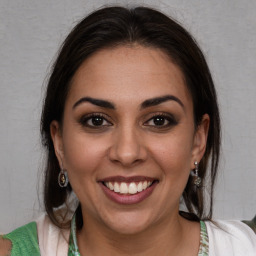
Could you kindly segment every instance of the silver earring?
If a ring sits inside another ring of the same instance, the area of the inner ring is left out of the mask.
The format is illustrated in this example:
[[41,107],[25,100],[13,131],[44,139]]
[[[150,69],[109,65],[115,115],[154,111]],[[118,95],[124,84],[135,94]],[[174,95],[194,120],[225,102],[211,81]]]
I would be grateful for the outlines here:
[[69,181],[68,180],[67,171],[63,169],[62,168],[58,176],[58,183],[61,188],[63,188],[67,187]]
[[200,187],[202,179],[201,181],[201,179],[198,175],[198,163],[196,160],[194,163],[195,167],[194,172],[194,185],[197,185],[195,186]]

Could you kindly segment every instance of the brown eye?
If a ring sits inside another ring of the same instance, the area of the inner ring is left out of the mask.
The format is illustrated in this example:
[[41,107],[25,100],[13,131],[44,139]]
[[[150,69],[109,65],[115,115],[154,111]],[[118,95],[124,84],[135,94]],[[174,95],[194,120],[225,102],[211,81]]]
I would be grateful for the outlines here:
[[144,125],[149,126],[156,128],[166,128],[174,125],[178,123],[172,115],[164,114],[157,114],[148,120]]
[[92,125],[96,126],[100,126],[103,125],[104,121],[105,120],[101,117],[92,117],[90,121]]
[[91,115],[87,115],[81,118],[80,123],[84,126],[91,128],[99,128],[113,125],[105,118],[105,117],[100,114],[89,114]]
[[165,120],[167,119],[161,116],[156,116],[158,117],[154,117],[152,120],[154,124],[154,125],[158,126],[162,126],[167,124],[168,122],[168,120]]

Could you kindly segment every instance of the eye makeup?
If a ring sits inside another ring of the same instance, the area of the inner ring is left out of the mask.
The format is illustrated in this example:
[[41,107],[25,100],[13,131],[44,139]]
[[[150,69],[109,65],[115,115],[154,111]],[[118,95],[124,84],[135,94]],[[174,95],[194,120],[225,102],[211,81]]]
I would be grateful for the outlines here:
[[110,123],[109,117],[105,114],[101,113],[90,113],[88,114],[82,115],[79,119],[79,121],[78,121],[81,126],[90,129],[100,129],[108,127],[113,125],[111,121]]
[[178,122],[177,118],[173,116],[174,115],[169,113],[163,112],[156,112],[158,113],[154,113],[149,117],[151,118],[147,118],[147,121],[143,123],[144,126],[152,128],[157,130],[165,130],[177,125],[178,123]]

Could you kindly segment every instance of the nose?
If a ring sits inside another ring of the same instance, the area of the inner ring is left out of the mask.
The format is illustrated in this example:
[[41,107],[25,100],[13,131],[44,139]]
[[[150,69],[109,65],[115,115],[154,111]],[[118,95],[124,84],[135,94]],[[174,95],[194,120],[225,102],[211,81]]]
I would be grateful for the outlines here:
[[109,159],[114,162],[119,163],[124,166],[129,167],[127,166],[132,166],[140,162],[142,162],[146,160],[147,156],[147,151],[142,137],[135,129],[129,128],[123,128],[115,133],[113,136],[114,136],[113,143],[109,151]]

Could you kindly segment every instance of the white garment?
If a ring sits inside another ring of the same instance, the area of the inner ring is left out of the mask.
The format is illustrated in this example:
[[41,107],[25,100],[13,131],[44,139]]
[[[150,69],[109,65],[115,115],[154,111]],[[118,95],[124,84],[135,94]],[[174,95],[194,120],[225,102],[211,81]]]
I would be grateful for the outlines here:
[[[206,220],[205,224],[206,224],[209,241],[209,256],[256,256],[256,236],[250,227],[240,221],[214,221],[214,223]],[[37,221],[38,237],[39,245],[41,256],[64,256],[68,254],[69,238],[70,230],[61,230],[52,224],[48,216],[43,216]]]
[[63,256],[68,255],[68,251],[69,241],[70,230],[61,230],[53,224],[52,223],[47,215],[43,215],[38,219],[37,224],[38,239],[40,251],[41,256]]
[[247,225],[239,221],[214,221],[214,223],[206,220],[205,224],[206,224],[209,241],[209,256],[256,256],[256,236],[252,229]]

